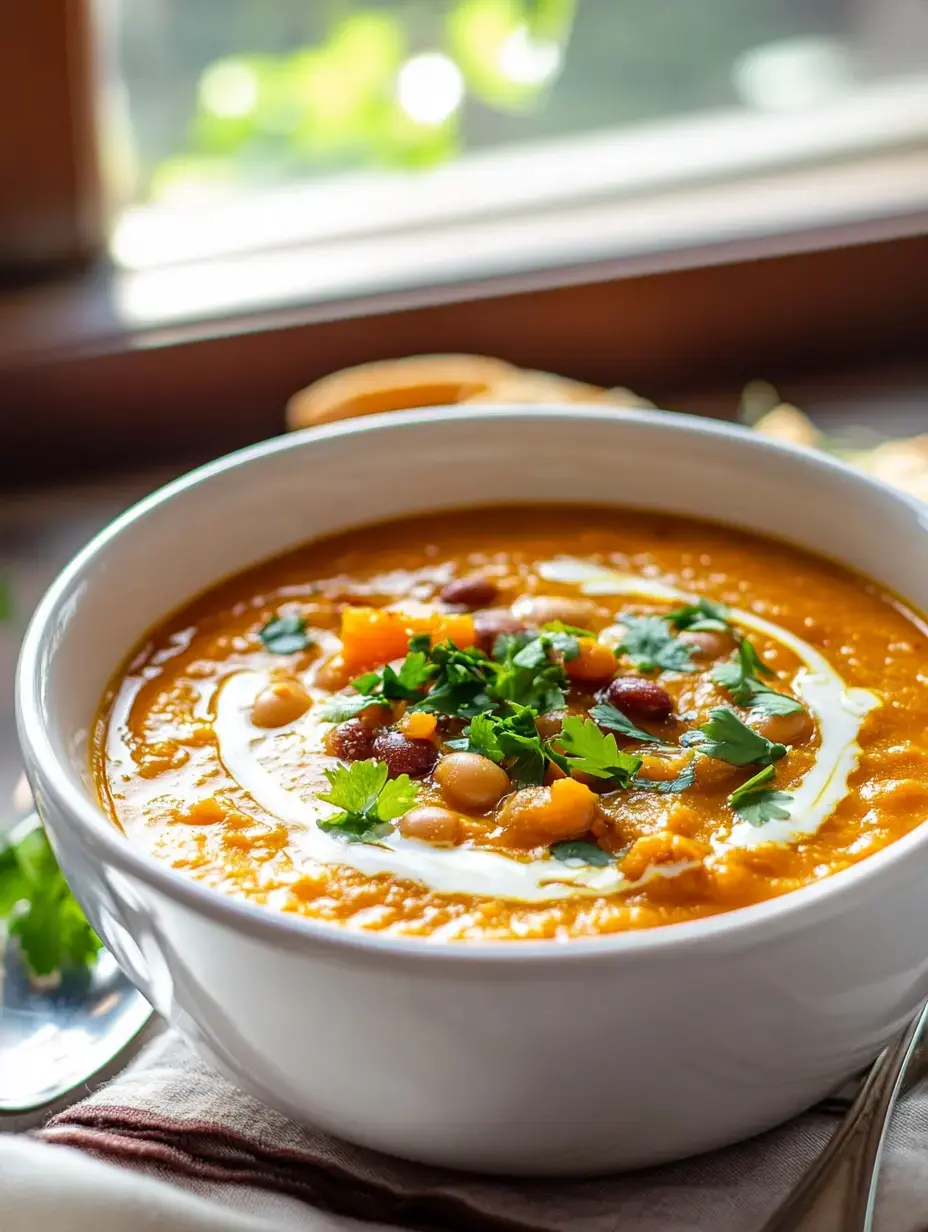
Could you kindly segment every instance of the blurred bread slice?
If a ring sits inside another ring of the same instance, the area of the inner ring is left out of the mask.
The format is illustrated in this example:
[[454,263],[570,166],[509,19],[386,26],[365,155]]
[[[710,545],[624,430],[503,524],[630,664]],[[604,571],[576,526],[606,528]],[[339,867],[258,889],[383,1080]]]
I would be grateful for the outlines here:
[[767,438],[791,444],[815,449],[821,447],[822,435],[812,422],[801,410],[787,403],[781,403],[760,417],[754,425],[754,430]]
[[524,370],[492,357],[462,354],[418,355],[398,360],[374,362],[335,372],[293,395],[287,405],[287,425],[291,429],[392,410],[456,404],[519,403],[523,404],[580,403],[630,407],[653,405],[628,390],[604,388],[540,371]]
[[928,434],[906,439],[886,441],[856,459],[858,464],[866,471],[887,483],[919,499],[928,501]]
[[332,373],[293,395],[286,406],[287,426],[294,429],[327,422],[394,410],[460,403],[477,397],[518,370],[499,359],[462,353],[414,356],[396,360],[372,362]]
[[494,402],[531,404],[578,403],[631,407],[645,407],[653,405],[626,389],[607,389],[542,371],[519,369],[513,369],[511,373],[503,376],[494,385],[463,401],[477,403],[490,403]]

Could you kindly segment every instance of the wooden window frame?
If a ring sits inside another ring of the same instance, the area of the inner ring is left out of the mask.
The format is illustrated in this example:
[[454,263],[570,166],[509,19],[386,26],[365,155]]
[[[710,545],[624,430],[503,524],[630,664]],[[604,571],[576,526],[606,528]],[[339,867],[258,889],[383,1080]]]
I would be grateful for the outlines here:
[[107,238],[97,135],[95,83],[95,48],[89,0],[31,0],[0,5],[0,112],[7,120],[0,128],[0,270],[19,275],[80,264],[100,253]]

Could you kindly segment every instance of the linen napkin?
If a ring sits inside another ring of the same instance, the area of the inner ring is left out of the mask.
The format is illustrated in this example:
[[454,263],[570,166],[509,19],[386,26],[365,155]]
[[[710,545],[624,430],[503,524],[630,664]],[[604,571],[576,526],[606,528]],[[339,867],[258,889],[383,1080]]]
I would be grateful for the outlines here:
[[[168,1031],[153,1042],[125,1072],[83,1102],[54,1117],[37,1135],[45,1143],[66,1145],[175,1182],[199,1195],[221,1195],[225,1212],[242,1208],[235,1194],[248,1195],[248,1213],[260,1212],[260,1194],[267,1194],[268,1227],[286,1229],[316,1225],[294,1222],[278,1205],[283,1194],[326,1212],[397,1227],[455,1232],[614,1232],[617,1228],[651,1232],[756,1232],[822,1149],[837,1124],[837,1115],[820,1108],[752,1141],[688,1161],[627,1175],[588,1180],[552,1181],[485,1178],[417,1165],[344,1143],[310,1127],[298,1125],[240,1091],[210,1069],[175,1032]],[[913,1093],[904,1100],[896,1114],[884,1166],[877,1222],[877,1232],[924,1232],[928,1227],[928,1094]]]

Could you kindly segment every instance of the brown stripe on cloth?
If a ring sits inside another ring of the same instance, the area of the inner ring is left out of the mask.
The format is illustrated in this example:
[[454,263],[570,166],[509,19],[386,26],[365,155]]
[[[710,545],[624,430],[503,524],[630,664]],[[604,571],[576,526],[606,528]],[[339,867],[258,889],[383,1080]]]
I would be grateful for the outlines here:
[[[632,1175],[586,1180],[551,1181],[486,1178],[417,1165],[348,1144],[269,1109],[216,1074],[172,1032],[155,1040],[127,1070],[83,1102],[53,1117],[38,1134],[44,1141],[78,1148],[129,1166],[155,1165],[169,1173],[208,1181],[264,1188],[300,1198],[313,1206],[351,1217],[436,1232],[610,1232],[627,1227],[646,1232],[753,1232],[818,1152],[835,1125],[833,1118],[813,1113],[760,1139],[695,1160]],[[604,1110],[604,1132],[608,1132],[608,1110]]]

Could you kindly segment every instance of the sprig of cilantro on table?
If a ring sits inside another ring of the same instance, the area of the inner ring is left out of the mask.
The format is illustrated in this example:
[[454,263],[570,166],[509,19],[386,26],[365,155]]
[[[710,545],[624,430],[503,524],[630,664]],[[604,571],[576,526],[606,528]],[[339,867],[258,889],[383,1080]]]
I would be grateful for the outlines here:
[[5,921],[8,933],[18,939],[21,954],[30,970],[37,976],[47,976],[55,971],[92,966],[102,943],[92,929],[60,870],[44,830],[37,827],[18,840],[0,847],[0,921]]
[[774,677],[773,672],[763,661],[749,639],[742,639],[733,660],[719,665],[711,673],[711,679],[728,690],[736,703],[767,715],[788,715],[802,710],[802,705],[795,699],[772,689],[766,680]]
[[708,721],[695,731],[687,733],[682,742],[694,746],[705,755],[735,766],[754,765],[767,766],[778,760],[786,754],[788,748],[780,743],[770,741],[745,724],[733,711],[727,708],[714,708],[710,712]]
[[318,799],[334,805],[342,811],[329,818],[319,820],[317,824],[324,832],[336,834],[350,841],[370,842],[383,837],[393,829],[391,823],[410,809],[417,799],[419,787],[405,774],[388,781],[388,767],[383,763],[373,760],[364,760],[324,771],[331,787],[327,793],[315,793]]
[[729,797],[729,803],[739,817],[753,826],[760,827],[772,820],[786,820],[791,816],[789,808],[793,798],[791,794],[781,790],[767,788],[767,784],[773,781],[776,772],[772,765],[764,768],[732,792]]
[[697,670],[691,660],[695,648],[676,637],[666,617],[657,615],[632,616],[623,614],[621,621],[627,631],[617,649],[617,653],[626,655],[638,671],[646,673],[661,671],[693,672]]

